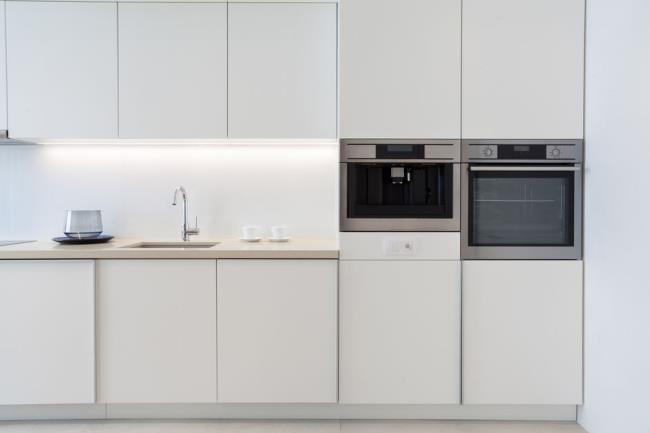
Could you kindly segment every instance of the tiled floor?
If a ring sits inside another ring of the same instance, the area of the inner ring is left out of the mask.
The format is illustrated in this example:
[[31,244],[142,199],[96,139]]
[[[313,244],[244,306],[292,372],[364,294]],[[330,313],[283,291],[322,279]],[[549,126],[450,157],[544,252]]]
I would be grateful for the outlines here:
[[587,433],[576,423],[552,422],[542,423],[536,422],[485,422],[425,421],[292,421],[285,422],[271,421],[193,421],[189,422],[173,421],[156,422],[150,421],[129,422],[117,421],[108,422],[40,422],[36,423],[14,422],[0,422],[0,433]]

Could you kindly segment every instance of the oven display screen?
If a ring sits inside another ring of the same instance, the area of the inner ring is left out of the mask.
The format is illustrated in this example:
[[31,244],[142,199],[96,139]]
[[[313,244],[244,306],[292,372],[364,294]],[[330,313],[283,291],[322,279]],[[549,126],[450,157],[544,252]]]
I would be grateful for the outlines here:
[[398,152],[396,153],[405,152],[410,152],[414,149],[412,145],[396,144],[394,145],[386,145],[386,151],[391,153]]
[[546,145],[499,145],[498,150],[498,158],[503,159],[537,159],[542,160],[546,159]]

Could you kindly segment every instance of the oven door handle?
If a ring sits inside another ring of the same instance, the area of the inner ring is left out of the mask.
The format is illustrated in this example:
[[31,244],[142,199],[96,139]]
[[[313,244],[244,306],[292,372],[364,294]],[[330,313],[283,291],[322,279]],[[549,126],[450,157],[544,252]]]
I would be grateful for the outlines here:
[[576,172],[581,170],[580,166],[537,166],[533,167],[529,166],[470,166],[469,169],[471,171],[499,171],[522,172],[526,171],[531,172]]

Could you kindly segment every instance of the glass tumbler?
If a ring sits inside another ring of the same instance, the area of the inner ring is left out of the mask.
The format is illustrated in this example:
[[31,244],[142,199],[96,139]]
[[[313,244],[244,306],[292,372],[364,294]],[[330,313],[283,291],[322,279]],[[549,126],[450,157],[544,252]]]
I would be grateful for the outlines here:
[[94,238],[100,235],[103,230],[101,214],[101,210],[68,210],[66,213],[66,218],[64,230],[64,234],[68,237],[76,239],[83,239]]

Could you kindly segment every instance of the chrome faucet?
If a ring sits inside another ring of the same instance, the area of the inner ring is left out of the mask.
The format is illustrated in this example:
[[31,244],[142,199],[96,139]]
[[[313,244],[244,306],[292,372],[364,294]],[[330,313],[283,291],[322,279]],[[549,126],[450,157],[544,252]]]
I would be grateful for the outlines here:
[[183,186],[179,186],[174,192],[174,195],[172,205],[176,207],[177,201],[177,197],[179,192],[181,193],[182,203],[183,219],[181,229],[182,240],[186,242],[190,240],[190,235],[198,235],[200,231],[198,227],[198,217],[196,218],[195,227],[191,229],[188,224],[187,211],[187,192]]

